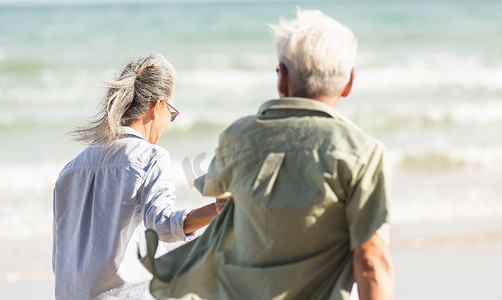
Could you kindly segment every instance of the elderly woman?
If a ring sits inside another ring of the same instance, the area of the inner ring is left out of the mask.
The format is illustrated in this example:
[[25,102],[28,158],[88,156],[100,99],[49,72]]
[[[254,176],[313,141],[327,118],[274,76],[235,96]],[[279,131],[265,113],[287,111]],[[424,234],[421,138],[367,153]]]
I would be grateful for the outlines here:
[[161,54],[134,59],[125,68],[116,80],[107,83],[108,91],[101,117],[87,128],[76,129],[77,139],[90,145],[65,167],[60,174],[54,188],[53,269],[55,274],[57,299],[144,299],[148,293],[148,282],[151,277],[137,259],[138,244],[144,244],[143,228],[155,229],[163,242],[186,241],[192,239],[196,230],[208,224],[220,211],[223,200],[192,210],[175,208],[174,181],[171,173],[169,152],[156,144],[164,131],[175,119],[179,113],[173,106],[173,94],[175,83],[175,70]]

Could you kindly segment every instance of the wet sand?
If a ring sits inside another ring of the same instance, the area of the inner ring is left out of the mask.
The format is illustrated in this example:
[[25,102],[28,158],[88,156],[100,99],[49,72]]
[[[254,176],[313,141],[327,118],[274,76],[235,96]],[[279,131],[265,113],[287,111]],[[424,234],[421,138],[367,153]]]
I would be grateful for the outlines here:
[[502,299],[502,290],[498,287],[500,283],[500,271],[502,267],[502,237],[498,235],[488,235],[484,236],[455,237],[429,241],[425,240],[417,241],[419,245],[412,247],[397,246],[391,249],[391,253],[394,263],[396,278],[396,299],[415,300],[423,299],[440,300],[450,299],[454,300],[469,299]]

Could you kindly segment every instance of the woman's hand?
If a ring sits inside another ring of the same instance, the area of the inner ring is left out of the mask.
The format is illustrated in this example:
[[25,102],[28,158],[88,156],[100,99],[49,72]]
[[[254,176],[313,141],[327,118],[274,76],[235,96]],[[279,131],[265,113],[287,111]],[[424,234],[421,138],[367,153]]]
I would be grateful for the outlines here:
[[215,205],[216,211],[218,214],[222,211],[225,204],[231,197],[231,193],[227,192],[220,197],[216,198]]
[[189,234],[209,224],[212,220],[215,217],[222,211],[225,204],[231,197],[231,192],[227,192],[216,198],[215,204],[211,203],[199,208],[192,210],[187,216],[184,222],[183,228],[185,234]]

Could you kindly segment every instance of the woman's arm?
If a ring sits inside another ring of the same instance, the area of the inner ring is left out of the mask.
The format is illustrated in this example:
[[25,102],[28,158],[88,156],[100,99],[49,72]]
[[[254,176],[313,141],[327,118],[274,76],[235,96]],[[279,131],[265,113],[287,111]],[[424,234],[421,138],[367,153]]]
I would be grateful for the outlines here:
[[184,233],[187,235],[209,224],[213,220],[215,216],[221,212],[225,203],[230,197],[230,196],[223,198],[217,198],[215,202],[193,210],[188,213],[184,222],[183,227]]
[[211,203],[209,204],[195,209],[189,212],[183,224],[183,229],[185,234],[187,235],[209,224],[217,214],[215,203]]

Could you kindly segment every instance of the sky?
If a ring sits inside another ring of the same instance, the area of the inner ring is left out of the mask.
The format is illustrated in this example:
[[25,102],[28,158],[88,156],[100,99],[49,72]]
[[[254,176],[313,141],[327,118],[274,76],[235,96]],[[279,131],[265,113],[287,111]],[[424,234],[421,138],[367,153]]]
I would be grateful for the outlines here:
[[[102,4],[109,3],[141,3],[150,2],[148,3],[185,2],[189,1],[192,2],[209,2],[213,1],[228,2],[255,2],[252,0],[145,0],[83,0],[0,0],[0,5],[14,5],[19,6],[30,5],[53,4],[94,4],[98,3]],[[270,0],[262,0],[259,2],[266,2]],[[303,2],[301,1],[290,1],[293,2]],[[276,0],[272,2],[282,1],[280,0]],[[282,0],[283,1],[287,2],[287,0]]]
[[[50,4],[70,4],[93,3],[114,3],[135,2],[145,2],[138,0],[126,0],[128,1],[120,0],[65,0],[0,0],[0,4],[19,5],[27,5]],[[148,2],[173,2],[170,0],[163,0],[165,1],[157,0],[148,0]]]
[[[94,4],[98,3],[102,4],[111,3],[143,3],[147,2],[151,3],[176,2],[180,2],[184,0],[148,0],[144,1],[140,0],[0,0],[0,5],[7,5],[12,6],[10,5],[21,6],[34,5],[57,4]],[[195,0],[196,1],[208,1],[206,0]],[[189,0],[193,2],[193,0]]]

